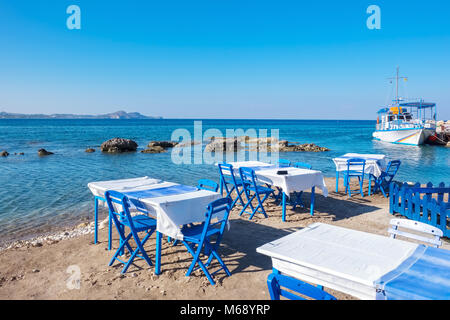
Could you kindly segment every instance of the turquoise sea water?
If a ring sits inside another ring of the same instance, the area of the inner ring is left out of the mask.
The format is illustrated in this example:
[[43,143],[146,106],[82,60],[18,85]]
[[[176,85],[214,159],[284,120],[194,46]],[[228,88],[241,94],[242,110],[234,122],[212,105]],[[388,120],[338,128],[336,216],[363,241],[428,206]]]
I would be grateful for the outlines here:
[[[171,153],[155,154],[130,153],[115,155],[103,154],[98,150],[91,154],[83,152],[88,147],[99,147],[102,142],[114,137],[134,139],[142,150],[151,140],[169,140],[174,129],[183,128],[193,132],[194,120],[162,120],[0,120],[0,150],[7,150],[11,155],[6,158],[0,158],[0,240],[11,240],[47,230],[51,227],[75,223],[85,217],[93,218],[93,197],[87,187],[88,183],[94,181],[148,176],[194,186],[199,178],[219,179],[216,167],[208,164],[196,165],[175,165],[171,160]],[[389,144],[373,140],[371,135],[376,121],[250,120],[202,120],[203,130],[217,128],[225,135],[227,129],[269,129],[279,129],[279,138],[299,143],[311,143],[330,148],[331,152],[315,153],[281,153],[280,158],[308,162],[327,176],[335,176],[335,167],[331,159],[348,152],[369,153],[382,153],[393,159],[401,159],[402,163],[397,180],[442,183],[450,184],[450,148],[427,146],[414,147]],[[39,159],[36,151],[42,147],[56,154]],[[23,156],[13,154],[23,152]]]

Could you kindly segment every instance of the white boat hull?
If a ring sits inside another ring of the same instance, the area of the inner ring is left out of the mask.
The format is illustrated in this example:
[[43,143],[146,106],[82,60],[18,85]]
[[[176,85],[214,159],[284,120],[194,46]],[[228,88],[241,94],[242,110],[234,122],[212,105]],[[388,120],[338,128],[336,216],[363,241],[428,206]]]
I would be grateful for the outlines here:
[[428,129],[402,129],[400,130],[396,130],[376,131],[373,133],[373,137],[378,140],[384,141],[397,144],[412,145],[419,145],[423,144],[428,138],[431,135],[436,131]]

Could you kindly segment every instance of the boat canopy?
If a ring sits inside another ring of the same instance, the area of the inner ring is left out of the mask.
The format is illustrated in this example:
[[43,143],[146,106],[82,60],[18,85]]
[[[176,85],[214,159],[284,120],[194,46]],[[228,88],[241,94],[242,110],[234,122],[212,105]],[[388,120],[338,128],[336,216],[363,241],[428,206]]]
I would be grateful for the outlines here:
[[406,103],[403,103],[399,104],[399,106],[404,107],[410,107],[417,108],[421,109],[432,108],[436,106],[436,103],[420,102],[410,102]]
[[400,103],[391,107],[387,108],[383,108],[378,111],[378,114],[383,114],[391,112],[395,114],[398,114],[400,110],[400,112],[404,112],[407,110],[400,107],[409,108],[416,108],[421,110],[423,109],[434,108],[436,105],[436,103],[424,102],[419,101],[417,102],[410,102]]

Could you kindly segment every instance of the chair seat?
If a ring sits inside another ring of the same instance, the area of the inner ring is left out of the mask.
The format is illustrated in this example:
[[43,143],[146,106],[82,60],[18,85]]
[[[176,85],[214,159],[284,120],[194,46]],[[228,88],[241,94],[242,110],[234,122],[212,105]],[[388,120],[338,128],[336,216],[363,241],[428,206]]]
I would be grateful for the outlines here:
[[[139,232],[147,230],[154,228],[156,228],[156,224],[157,224],[156,220],[146,215],[138,215],[133,217],[132,216],[132,220],[134,225],[137,232]],[[122,221],[120,222],[126,226],[130,227],[128,221]]]
[[[196,225],[192,227],[187,227],[182,229],[183,237],[184,235],[184,240],[190,242],[198,243],[201,241],[203,229],[204,229],[204,224],[200,224],[202,225]],[[206,238],[208,238],[216,234],[220,233],[220,229],[218,228],[212,228],[208,230],[206,234]]]
[[[249,182],[244,181],[246,182],[241,181],[243,180],[236,178],[236,185],[239,186],[243,186],[244,183],[248,183]],[[233,186],[234,182],[231,180],[225,179],[225,183],[228,184],[232,184]]]
[[253,186],[248,186],[248,189],[254,192],[257,188],[258,193],[262,194],[273,193],[275,190],[272,189],[267,187],[261,186],[257,186],[256,188]]
[[343,175],[345,176],[349,175],[347,176],[362,176],[363,174],[363,172],[361,171],[352,171],[352,170],[348,172],[346,171],[343,172]]

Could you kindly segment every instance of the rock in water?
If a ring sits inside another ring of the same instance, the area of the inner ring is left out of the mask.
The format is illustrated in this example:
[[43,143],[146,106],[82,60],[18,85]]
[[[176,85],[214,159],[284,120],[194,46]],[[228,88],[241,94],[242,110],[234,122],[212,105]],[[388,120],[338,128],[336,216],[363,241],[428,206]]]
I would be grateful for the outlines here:
[[38,155],[41,156],[53,155],[54,153],[48,151],[44,149],[39,149],[38,151]]
[[170,148],[172,148],[178,144],[178,142],[168,141],[152,141],[148,144],[148,148],[157,147],[161,147],[165,149]]
[[95,152],[95,149],[91,148],[89,148],[84,151],[87,153],[91,153]]
[[0,152],[0,154],[1,157],[5,157],[9,156],[9,153],[7,151],[4,151]]
[[133,152],[137,150],[138,144],[132,140],[128,139],[117,138],[113,138],[113,139],[107,141],[101,144],[101,151],[103,152],[112,153]]
[[146,149],[141,151],[141,153],[163,153],[167,151],[162,147],[160,146],[151,146],[153,147],[149,147]]

